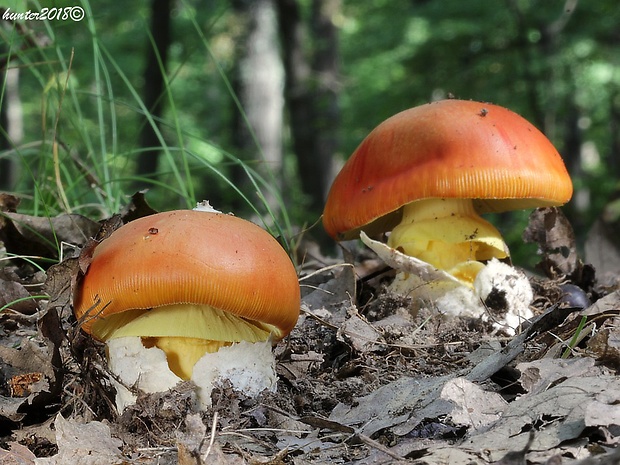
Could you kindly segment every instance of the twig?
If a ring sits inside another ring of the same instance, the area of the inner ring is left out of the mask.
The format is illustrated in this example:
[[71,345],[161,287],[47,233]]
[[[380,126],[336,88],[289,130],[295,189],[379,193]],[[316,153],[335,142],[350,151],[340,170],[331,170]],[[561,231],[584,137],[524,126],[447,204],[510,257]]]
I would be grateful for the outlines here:
[[208,463],[207,459],[212,449],[214,443],[217,430],[218,411],[215,411],[213,417],[211,428],[211,433],[210,437],[209,444],[203,458],[201,463]]
[[406,458],[399,455],[393,452],[388,448],[382,444],[361,433],[358,433],[354,436],[367,445],[383,453],[400,462],[408,462]]
[[300,282],[310,278],[316,275],[332,269],[338,268],[349,267],[354,268],[353,264],[347,263],[340,263],[338,264],[330,265],[319,269],[312,272],[311,273],[299,278],[298,281]]

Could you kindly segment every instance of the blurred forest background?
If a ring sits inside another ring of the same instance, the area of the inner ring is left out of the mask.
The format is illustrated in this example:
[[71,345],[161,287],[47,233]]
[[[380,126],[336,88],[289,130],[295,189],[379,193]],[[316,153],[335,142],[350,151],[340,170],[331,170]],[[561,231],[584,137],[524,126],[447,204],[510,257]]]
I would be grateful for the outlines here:
[[[617,0],[188,0],[12,2],[5,0],[0,20],[0,190],[22,197],[21,211],[47,216],[72,211],[98,219],[116,213],[136,190],[148,188],[147,200],[158,210],[193,207],[197,200],[209,199],[216,208],[261,221],[274,232],[291,237],[303,230],[320,239],[322,227],[317,223],[333,176],[362,139],[381,121],[404,109],[448,96],[492,102],[509,108],[529,119],[551,139],[564,158],[577,190],[565,210],[581,240],[615,195],[620,166],[620,7]],[[528,266],[532,249],[523,249],[521,235],[529,212],[499,217],[500,227],[520,264]],[[56,8],[80,6],[85,12],[83,20],[16,21],[10,14],[49,8],[49,16],[58,14]]]

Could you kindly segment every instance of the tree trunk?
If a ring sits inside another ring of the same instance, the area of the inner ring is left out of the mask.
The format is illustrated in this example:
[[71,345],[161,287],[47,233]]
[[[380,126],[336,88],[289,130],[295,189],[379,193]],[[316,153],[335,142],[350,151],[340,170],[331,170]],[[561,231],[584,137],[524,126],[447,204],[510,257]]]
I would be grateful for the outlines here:
[[[23,137],[23,123],[21,103],[18,91],[19,67],[7,71],[4,69],[0,69],[0,89],[4,89],[4,94],[2,97],[2,104],[0,108],[0,139],[0,152],[11,149],[19,145]],[[0,190],[12,190],[16,188],[18,177],[18,165],[12,157],[0,157]],[[1,84],[3,79],[4,85]]]
[[[171,40],[170,25],[170,18],[171,0],[151,0],[151,32],[153,43],[149,46],[146,66],[144,70],[144,104],[155,119],[162,117],[165,87],[164,75],[166,67],[168,48]],[[136,169],[136,175],[145,178],[156,178],[161,143],[155,130],[146,119],[140,134],[140,145],[144,151],[139,154]],[[137,181],[137,187],[145,187],[149,182]]]
[[321,195],[320,211],[322,211],[333,176],[333,156],[337,151],[340,144],[339,138],[340,120],[340,106],[338,100],[340,88],[338,77],[340,72],[340,59],[338,43],[338,31],[334,24],[334,19],[339,15],[341,6],[340,0],[321,0],[313,3],[312,25],[313,41],[315,45],[314,64],[314,72],[317,76],[316,97],[315,133],[317,140],[316,162],[320,167],[317,180],[316,196]]
[[618,159],[620,152],[620,91],[614,90],[609,101],[609,126],[610,138],[609,145],[610,149],[606,159],[610,170],[610,174],[616,179],[620,178],[620,163]]
[[[303,192],[309,197],[309,208],[312,214],[317,215],[321,213],[332,178],[332,158],[338,144],[337,136],[339,123],[339,107],[337,99],[338,91],[336,81],[338,70],[338,56],[337,31],[332,20],[340,5],[338,0],[317,0],[312,3],[311,28],[312,37],[308,40],[306,27],[303,22],[298,0],[278,0],[281,39],[283,48],[286,77],[286,94],[293,146],[299,169],[300,180]],[[314,55],[310,56],[307,43],[315,45]]]
[[[239,102],[240,108],[235,108],[233,126],[233,143],[238,157],[247,163],[266,179],[276,192],[280,193],[283,187],[282,156],[283,83],[284,77],[277,39],[277,24],[273,0],[261,0],[249,1],[239,0],[232,3],[238,16],[242,23],[243,36],[238,39],[238,55],[234,77],[234,86]],[[233,175],[233,180],[238,187],[254,190],[243,170],[236,166]],[[277,197],[269,190],[263,188],[262,192],[269,207],[277,211],[279,207]]]

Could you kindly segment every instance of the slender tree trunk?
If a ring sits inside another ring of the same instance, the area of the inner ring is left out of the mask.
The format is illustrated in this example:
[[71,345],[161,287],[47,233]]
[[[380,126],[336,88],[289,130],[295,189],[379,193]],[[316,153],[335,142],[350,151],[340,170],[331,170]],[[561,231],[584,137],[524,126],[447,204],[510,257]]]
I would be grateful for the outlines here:
[[[277,30],[277,21],[273,0],[257,0],[251,1],[237,0],[232,2],[238,17],[242,22],[243,36],[239,38],[234,83],[235,90],[239,100],[240,108],[235,108],[233,126],[233,143],[237,155],[258,172],[276,192],[280,193],[283,186],[282,140],[283,110],[284,101],[283,90],[283,69],[279,49]],[[237,167],[233,174],[233,180],[238,187],[247,186],[253,190],[245,172]],[[261,190],[270,208],[278,210],[277,197],[268,189]]]
[[[8,132],[9,128],[9,121],[7,97],[6,92],[2,99],[2,104],[0,107],[0,152],[8,150],[11,148]],[[10,158],[0,157],[0,190],[7,190],[11,189],[11,174],[13,170],[13,163]],[[1,74],[0,79],[0,88],[6,88],[7,75],[6,70],[0,69]]]
[[[19,68],[14,68],[7,71],[4,69],[0,69],[0,88],[4,88],[5,92],[2,98],[2,104],[0,108],[0,127],[3,129],[0,132],[0,152],[11,149],[20,144],[23,137],[23,124],[21,103],[18,91]],[[15,189],[18,179],[18,166],[14,158],[4,157],[0,157],[0,190],[11,190]]]
[[609,140],[610,149],[607,158],[607,162],[609,166],[611,175],[616,179],[620,178],[620,162],[617,157],[620,153],[620,102],[620,91],[615,90],[612,94],[609,100],[609,122],[610,142]]
[[[570,106],[563,116],[565,130],[564,135],[561,154],[569,172],[574,177],[579,177],[583,175],[583,170],[581,164],[581,154],[584,142],[583,137],[583,132],[579,125],[581,114],[578,105],[574,102],[567,102]],[[563,208],[564,212],[569,219],[574,229],[582,229],[585,227],[584,216],[579,213],[590,208],[590,194],[589,189],[583,187],[580,189],[576,189],[571,202]]]
[[[316,215],[320,214],[333,176],[332,158],[338,144],[337,137],[339,122],[338,92],[336,78],[338,71],[338,58],[337,31],[333,23],[333,18],[339,7],[339,0],[316,0],[313,4],[310,30],[303,22],[300,6],[297,0],[278,0],[281,40],[283,49],[286,74],[286,94],[293,146],[297,160],[302,190],[309,198],[309,210]],[[309,54],[308,43],[315,45],[314,55]],[[308,39],[308,29],[313,35]]]
[[313,39],[315,45],[314,64],[313,68],[317,77],[316,98],[315,132],[317,140],[317,164],[321,167],[315,196],[320,196],[321,203],[320,210],[322,211],[333,176],[333,156],[337,151],[340,144],[339,136],[340,122],[340,106],[338,100],[340,88],[339,82],[340,64],[340,57],[338,43],[338,31],[334,24],[334,20],[340,13],[341,5],[340,0],[320,0],[313,3],[312,25]]
[[[168,49],[171,40],[170,21],[171,0],[151,0],[151,32],[153,43],[149,43],[148,54],[144,74],[144,104],[155,119],[162,115],[163,109],[165,86],[164,74],[166,66]],[[157,173],[160,141],[155,130],[146,119],[140,134],[140,145],[145,151],[140,153],[137,163],[136,175],[142,177],[155,178]],[[138,182],[137,187],[143,187],[149,183]]]

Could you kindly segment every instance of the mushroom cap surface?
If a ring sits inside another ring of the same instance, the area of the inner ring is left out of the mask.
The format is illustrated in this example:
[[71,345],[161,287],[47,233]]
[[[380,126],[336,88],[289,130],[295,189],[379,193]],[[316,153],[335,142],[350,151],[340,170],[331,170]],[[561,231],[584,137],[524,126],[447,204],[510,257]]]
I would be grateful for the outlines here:
[[74,312],[83,329],[98,339],[97,323],[101,318],[131,310],[153,308],[176,304],[194,304],[211,306],[247,320],[259,322],[272,327],[276,340],[284,337],[292,330],[299,316],[300,294],[296,271],[287,253],[269,233],[251,222],[227,214],[190,210],[179,210],[155,214],[134,220],[118,229],[96,246],[89,266],[74,295]]
[[572,182],[561,157],[547,137],[524,118],[505,108],[487,103],[450,99],[418,106],[399,113],[381,123],[363,140],[337,176],[330,190],[323,215],[323,224],[329,235],[338,240],[355,238],[363,228],[369,235],[390,230],[400,221],[402,206],[416,200],[431,198],[461,198],[474,199],[474,205],[479,213],[562,205],[570,199],[573,191]]

